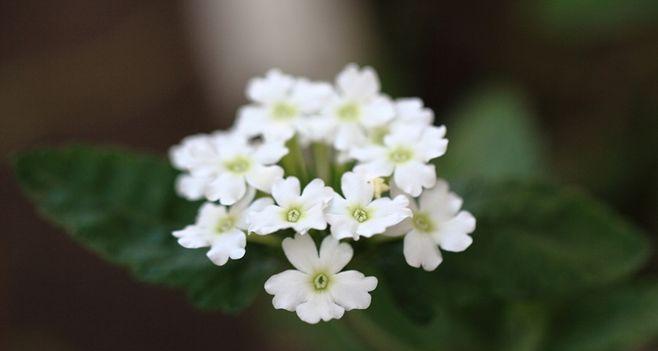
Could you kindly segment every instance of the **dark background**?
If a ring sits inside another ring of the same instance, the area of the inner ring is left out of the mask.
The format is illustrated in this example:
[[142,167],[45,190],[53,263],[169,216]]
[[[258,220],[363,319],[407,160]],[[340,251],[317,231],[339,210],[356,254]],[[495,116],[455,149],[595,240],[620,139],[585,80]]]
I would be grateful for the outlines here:
[[[324,2],[323,7],[336,8],[327,17],[348,13],[357,15],[324,26],[347,28],[342,32],[327,32],[328,42],[347,43],[343,49],[320,51],[321,60],[302,65],[313,79],[328,79],[349,61],[375,65],[382,75],[384,90],[398,96],[421,96],[440,118],[474,86],[494,79],[513,83],[528,95],[550,147],[551,167],[561,182],[577,184],[602,199],[649,232],[656,233],[658,215],[658,5],[653,1],[611,1],[570,8],[565,1],[527,1],[422,1]],[[301,60],[296,51],[245,67],[235,67],[248,73],[237,86],[226,78],[248,50],[220,53],[216,58],[197,43],[185,1],[67,0],[52,2],[30,1],[0,1],[0,150],[4,156],[29,147],[76,142],[123,145],[162,154],[185,135],[230,125],[248,77],[261,74],[270,66],[282,66],[299,75],[306,72],[291,63]],[[101,261],[40,218],[20,194],[5,157],[0,170],[2,233],[0,237],[0,340],[13,350],[143,350],[220,348],[225,349],[286,349],[291,346],[272,344],[254,324],[254,308],[237,317],[195,311],[179,293],[134,282],[126,272]],[[241,33],[217,33],[217,42],[235,40]],[[213,71],[206,63],[215,60],[225,68]],[[256,7],[251,16],[256,19],[269,7]],[[222,1],[227,11],[236,9]],[[323,44],[309,40],[309,47]]]

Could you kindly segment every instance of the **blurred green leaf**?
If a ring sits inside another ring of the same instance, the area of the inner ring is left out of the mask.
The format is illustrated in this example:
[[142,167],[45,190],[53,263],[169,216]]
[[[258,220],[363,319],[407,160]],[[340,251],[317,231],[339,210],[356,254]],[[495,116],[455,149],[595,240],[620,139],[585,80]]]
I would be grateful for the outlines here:
[[503,321],[502,323],[501,342],[499,349],[502,351],[534,351],[543,350],[542,346],[544,340],[549,318],[548,308],[545,304],[536,302],[515,302],[507,305],[502,317]]
[[535,117],[528,106],[523,95],[513,88],[503,85],[491,85],[476,92],[467,98],[449,120],[447,137],[450,141],[446,155],[436,160],[439,175],[453,181],[463,182],[467,180],[479,178],[494,180],[499,180],[512,177],[516,178],[539,177],[545,176],[547,167],[542,136],[535,124]]
[[453,254],[447,253],[439,270],[443,269],[453,279],[464,279],[473,286],[482,286],[484,290],[504,299],[528,299],[561,297],[616,281],[629,275],[641,267],[649,256],[649,244],[644,234],[611,211],[580,192],[545,183],[533,182],[505,181],[491,184],[473,183],[465,188],[465,203],[468,209],[473,212],[478,222],[473,245],[463,253]]
[[250,246],[244,259],[217,268],[205,256],[205,250],[188,250],[179,246],[171,232],[193,222],[199,204],[186,201],[176,196],[174,189],[175,171],[164,161],[155,157],[99,148],[72,147],[62,149],[30,151],[15,157],[15,173],[24,191],[43,214],[56,224],[60,225],[77,241],[111,262],[127,267],[139,280],[180,288],[186,291],[192,302],[199,307],[234,312],[246,307],[262,289],[264,280],[276,270],[276,262],[266,256],[263,247]]
[[658,3],[654,0],[533,0],[524,3],[531,11],[529,17],[550,33],[562,34],[568,38],[574,37],[578,38],[585,37],[595,39],[610,38],[603,34],[616,35],[625,28],[640,25],[655,23],[658,17]]
[[562,314],[554,322],[554,328],[549,339],[551,341],[548,350],[553,351],[609,351],[632,350],[658,339],[658,281],[646,281],[616,288],[606,291],[600,291],[567,303]]

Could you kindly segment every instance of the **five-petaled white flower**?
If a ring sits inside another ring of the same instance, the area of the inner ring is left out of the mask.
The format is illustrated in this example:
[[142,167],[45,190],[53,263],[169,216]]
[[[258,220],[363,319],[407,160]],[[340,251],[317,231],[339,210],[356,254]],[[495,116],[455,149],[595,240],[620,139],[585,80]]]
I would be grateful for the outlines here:
[[401,98],[395,100],[395,117],[388,123],[382,126],[368,130],[368,136],[369,142],[377,144],[383,144],[384,138],[387,135],[393,130],[400,126],[411,125],[417,125],[426,127],[432,125],[434,118],[434,114],[431,109],[424,107],[422,100],[418,98]]
[[359,173],[370,179],[377,177],[385,177],[393,174],[394,183],[407,194],[416,197],[421,193],[423,188],[432,188],[436,182],[436,171],[434,165],[426,164],[432,159],[443,155],[447,149],[448,140],[444,138],[446,131],[445,126],[437,127],[417,125],[399,125],[384,137],[382,145],[372,143],[362,147],[357,147],[352,150],[351,155],[360,162],[354,169],[355,173]]
[[385,234],[392,236],[404,235],[404,256],[409,266],[420,267],[428,271],[434,270],[442,261],[442,256],[438,247],[445,251],[458,252],[466,250],[471,244],[473,240],[469,234],[475,230],[476,221],[472,214],[466,211],[460,211],[462,199],[454,193],[449,191],[449,187],[446,181],[440,179],[434,188],[424,191],[419,198],[419,206],[413,201],[409,202],[413,212],[413,217],[389,229]]
[[196,200],[204,197],[211,201],[219,200],[222,205],[230,205],[238,201],[245,195],[248,185],[262,191],[269,193],[273,182],[283,177],[283,169],[275,164],[289,151],[281,142],[275,141],[265,142],[257,145],[250,143],[245,136],[235,133],[216,133],[212,135],[198,135],[184,139],[181,144],[173,147],[170,153],[172,162],[177,168],[189,172],[180,176],[177,182],[177,190],[183,196],[189,199]]
[[265,291],[273,296],[273,306],[277,309],[283,309],[296,312],[300,319],[308,323],[314,324],[321,320],[326,321],[341,318],[345,311],[368,308],[371,302],[370,292],[376,288],[378,280],[374,277],[367,277],[355,270],[341,271],[353,257],[353,251],[350,245],[346,243],[340,243],[334,238],[330,236],[325,237],[318,252],[312,238],[307,235],[295,235],[295,238],[285,238],[282,244],[285,255],[296,270],[288,270],[270,277],[265,284]]
[[178,243],[183,247],[192,249],[206,247],[210,247],[207,256],[213,263],[220,266],[225,264],[229,258],[236,260],[242,258],[245,253],[247,224],[247,212],[254,210],[258,210],[271,203],[271,199],[267,198],[260,199],[251,203],[256,192],[252,190],[242,199],[229,208],[211,203],[204,203],[200,208],[195,225],[189,225],[182,230],[174,231],[173,235],[178,238]]
[[393,118],[395,113],[392,101],[380,93],[380,84],[377,75],[372,68],[367,67],[360,70],[356,65],[350,64],[336,77],[336,85],[337,91],[335,95],[322,111],[321,117],[314,120],[315,124],[328,135],[335,148],[342,151],[365,142],[367,131],[384,125]]
[[400,195],[393,199],[386,197],[380,198],[373,201],[374,187],[365,178],[352,172],[346,172],[341,179],[341,187],[344,198],[336,193],[325,215],[330,226],[331,234],[338,239],[353,237],[356,241],[360,236],[367,237],[382,233],[389,227],[394,225],[411,216],[411,211],[408,207],[409,201],[405,196]]
[[248,84],[247,95],[254,103],[244,107],[239,112],[238,131],[251,136],[258,135],[264,135],[266,139],[288,140],[298,133],[305,133],[307,129],[309,116],[316,115],[332,95],[332,87],[326,83],[315,83],[302,78],[296,78],[284,74],[278,70],[274,69],[267,72],[264,78],[255,78]]
[[310,182],[301,193],[299,180],[295,177],[289,177],[275,182],[272,187],[272,196],[277,205],[267,206],[260,211],[250,212],[250,230],[261,235],[269,234],[282,229],[291,228],[304,235],[309,229],[323,230],[328,226],[323,214],[327,205],[332,198],[334,192],[330,187],[326,187],[323,181],[317,178]]

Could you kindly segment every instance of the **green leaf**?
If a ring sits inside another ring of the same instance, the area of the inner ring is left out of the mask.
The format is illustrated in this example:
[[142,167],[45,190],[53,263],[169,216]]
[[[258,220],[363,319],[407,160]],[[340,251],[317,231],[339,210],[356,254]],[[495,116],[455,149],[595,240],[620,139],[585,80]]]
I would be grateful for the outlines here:
[[658,281],[645,281],[604,291],[600,291],[568,302],[563,311],[554,322],[554,328],[550,337],[549,351],[606,351],[633,350],[645,345],[650,342],[658,340]]
[[648,24],[655,24],[658,13],[658,6],[654,0],[533,0],[520,3],[534,24],[551,34],[558,34],[561,38],[572,39],[582,39],[609,40],[629,29],[634,27],[639,29]]
[[548,323],[548,306],[542,303],[532,302],[515,302],[509,304],[505,310],[502,317],[503,321],[502,326],[500,351],[537,351],[542,349]]
[[238,261],[231,261],[223,267],[214,266],[205,256],[205,249],[191,250],[180,247],[171,232],[194,222],[199,203],[187,202],[174,193],[174,181],[177,174],[166,162],[153,156],[133,154],[112,149],[77,147],[26,152],[15,157],[15,171],[22,188],[42,214],[65,229],[75,240],[109,261],[127,268],[140,280],[180,288],[186,291],[191,301],[199,307],[235,312],[249,305],[262,288],[263,282],[276,268],[276,263],[261,246],[249,246],[245,257]]
[[477,91],[467,98],[449,120],[447,137],[450,141],[446,155],[436,160],[439,175],[453,181],[462,182],[471,179],[481,178],[492,180],[499,180],[512,177],[516,178],[539,177],[545,175],[546,163],[544,153],[545,148],[533,114],[521,93],[514,89],[504,85],[492,85]]
[[587,196],[577,191],[539,182],[527,182],[507,181],[487,185],[483,183],[473,183],[465,188],[465,204],[474,214],[478,221],[473,244],[469,249],[462,253],[444,255],[444,261],[439,268],[454,279],[463,280],[466,285],[477,286],[495,296],[510,300],[520,299],[557,298],[614,282],[629,275],[641,267],[648,257],[649,244],[643,233],[631,226],[615,214]]

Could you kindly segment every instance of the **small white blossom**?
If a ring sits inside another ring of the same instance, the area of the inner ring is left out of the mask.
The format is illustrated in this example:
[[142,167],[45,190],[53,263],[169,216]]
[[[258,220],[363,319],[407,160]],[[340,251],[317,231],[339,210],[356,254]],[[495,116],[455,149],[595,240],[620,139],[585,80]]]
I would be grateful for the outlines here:
[[409,204],[413,212],[413,217],[388,230],[386,234],[393,236],[405,235],[403,252],[408,265],[415,267],[421,267],[428,271],[434,270],[443,261],[439,248],[446,251],[459,252],[466,250],[471,244],[473,240],[469,234],[475,230],[476,221],[472,214],[466,211],[460,211],[462,199],[449,190],[448,184],[443,180],[438,180],[434,188],[424,191],[419,198],[419,206],[413,201]]
[[307,120],[309,116],[318,114],[323,106],[332,95],[332,87],[326,83],[317,83],[283,74],[281,71],[275,69],[267,72],[265,77],[252,79],[247,88],[247,95],[253,103],[239,110],[238,131],[247,135],[264,135],[266,139],[273,139],[286,141],[294,136],[296,132],[305,133],[307,129]]
[[295,238],[285,238],[282,244],[285,255],[296,270],[288,270],[270,277],[265,284],[265,291],[273,296],[273,306],[277,309],[283,309],[296,312],[300,319],[308,323],[315,324],[321,320],[326,321],[341,318],[345,311],[368,308],[371,302],[371,297],[369,293],[375,289],[378,283],[375,277],[367,277],[355,270],[341,271],[349,262],[354,254],[350,245],[346,243],[340,243],[331,236],[325,237],[318,252],[312,238],[307,235],[295,235]]
[[383,145],[371,144],[353,149],[351,155],[360,162],[353,170],[357,173],[362,174],[369,179],[376,177],[385,177],[393,174],[393,181],[400,189],[414,197],[419,196],[423,188],[432,188],[436,182],[436,171],[434,165],[428,164],[431,159],[444,155],[449,141],[444,138],[446,131],[445,127],[437,127],[417,125],[399,125],[384,137]]
[[250,144],[247,138],[241,135],[233,133],[216,133],[212,135],[197,135],[184,139],[181,144],[173,147],[170,154],[173,165],[178,168],[188,172],[180,176],[177,182],[177,189],[180,194],[190,200],[197,200],[203,197],[211,201],[219,200],[222,205],[231,205],[243,197],[247,190],[248,185],[264,192],[269,192],[274,181],[283,177],[283,169],[275,164],[289,151],[282,142],[272,141],[256,145]]
[[250,205],[251,200],[253,200],[255,191],[251,191],[244,198],[229,208],[211,203],[204,203],[200,208],[195,225],[189,225],[182,230],[174,231],[173,235],[178,238],[178,243],[183,247],[192,249],[206,247],[210,247],[207,256],[213,263],[220,266],[225,264],[229,258],[236,260],[242,258],[245,253],[247,224],[247,211],[257,210],[271,203],[271,200],[266,198],[257,200]]
[[330,225],[331,233],[337,239],[352,237],[356,240],[361,236],[368,237],[382,233],[389,227],[394,225],[411,216],[411,210],[407,207],[410,201],[404,196],[400,195],[393,199],[386,197],[380,198],[373,201],[374,187],[364,178],[352,172],[348,172],[341,177],[341,187],[344,198],[336,193],[326,213],[327,220]]
[[328,105],[323,109],[322,116],[314,120],[316,129],[324,132],[333,143],[334,147],[339,150],[346,150],[365,141],[367,130],[383,126],[393,118],[395,113],[393,104],[390,99],[380,93],[380,84],[377,75],[373,69],[369,67],[359,69],[355,64],[350,64],[336,77],[336,84],[337,92]]
[[276,181],[272,187],[272,196],[277,204],[268,206],[259,211],[250,213],[250,230],[261,235],[269,234],[282,229],[291,228],[304,235],[309,229],[324,230],[327,225],[323,212],[334,193],[332,189],[325,186],[321,179],[313,179],[301,193],[299,180],[295,177],[290,177]]
[[434,120],[434,114],[431,109],[424,107],[422,100],[418,98],[401,98],[395,100],[395,117],[388,123],[382,126],[368,130],[368,142],[382,145],[385,137],[387,135],[393,130],[400,126],[414,125],[425,126],[431,126]]

